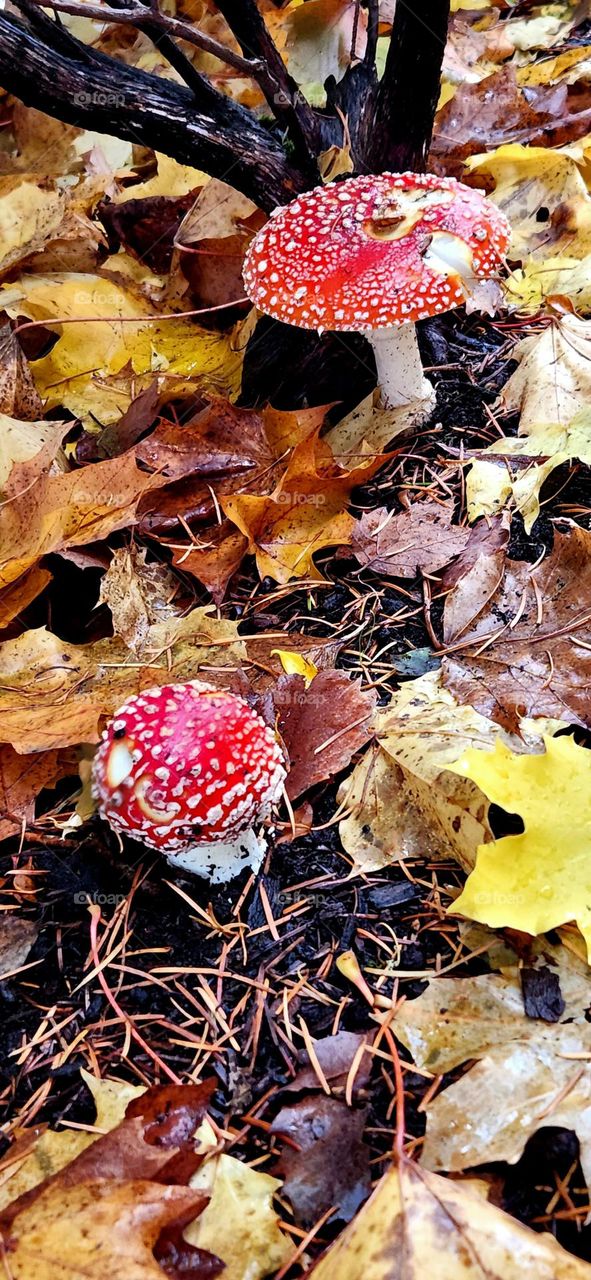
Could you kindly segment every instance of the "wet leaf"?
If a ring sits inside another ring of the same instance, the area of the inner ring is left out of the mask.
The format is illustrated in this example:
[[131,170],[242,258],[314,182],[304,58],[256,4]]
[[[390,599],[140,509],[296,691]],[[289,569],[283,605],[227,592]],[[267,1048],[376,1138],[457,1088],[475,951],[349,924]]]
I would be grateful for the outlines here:
[[349,1108],[341,1101],[331,1097],[314,1095],[281,1109],[272,1124],[272,1133],[288,1136],[299,1149],[285,1145],[280,1162],[280,1170],[285,1179],[283,1189],[290,1201],[297,1221],[308,1225],[333,1206],[336,1216],[343,1221],[349,1221],[370,1191],[369,1149],[362,1141],[367,1112]]
[[563,1250],[549,1233],[537,1234],[461,1183],[445,1179],[405,1160],[400,1166],[394,1165],[382,1178],[369,1201],[312,1270],[313,1280],[357,1280],[361,1273],[365,1280],[418,1280],[428,1274],[444,1280],[486,1280],[493,1274],[496,1280],[517,1280],[529,1273],[541,1280],[590,1280],[591,1266]]
[[76,762],[73,755],[55,751],[26,755],[18,754],[9,743],[0,746],[0,840],[22,832],[25,826],[34,816],[36,799],[43,788],[51,788],[62,778],[76,773]]
[[566,533],[556,531],[553,550],[536,566],[502,557],[488,573],[480,560],[447,596],[444,616],[445,640],[454,650],[443,658],[442,668],[444,683],[457,700],[471,705],[482,714],[515,733],[521,715],[549,716],[586,725],[589,718],[589,698],[591,630],[587,600],[591,591],[591,534],[575,525]]
[[110,565],[101,582],[99,601],[109,606],[112,618],[114,634],[122,639],[128,648],[138,657],[142,654],[154,623],[178,616],[180,610],[174,607],[174,600],[178,592],[178,581],[166,566],[158,563],[146,563],[147,552],[133,547],[116,549]]
[[14,419],[28,421],[40,420],[43,415],[43,405],[35,387],[31,371],[19,341],[10,323],[6,323],[0,326],[0,412]]
[[469,749],[451,767],[452,771],[472,779],[492,802],[523,819],[524,832],[494,841],[478,849],[476,865],[453,909],[461,914],[493,926],[505,925],[536,935],[575,919],[591,951],[591,913],[586,905],[591,895],[591,877],[585,858],[590,817],[589,796],[591,777],[591,753],[568,737],[545,737],[545,754],[516,755],[499,740],[491,752]]

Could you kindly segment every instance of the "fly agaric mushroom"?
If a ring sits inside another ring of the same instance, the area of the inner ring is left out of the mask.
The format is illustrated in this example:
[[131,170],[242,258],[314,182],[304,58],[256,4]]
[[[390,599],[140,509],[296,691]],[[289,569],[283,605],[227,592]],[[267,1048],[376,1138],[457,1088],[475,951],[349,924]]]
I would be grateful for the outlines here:
[[105,731],[93,764],[93,788],[100,814],[112,828],[164,853],[171,863],[217,883],[226,882],[248,865],[256,870],[264,857],[265,843],[253,830],[269,813],[281,794],[286,773],[284,758],[273,732],[241,697],[197,681],[154,688],[126,700]]
[[476,281],[491,278],[498,270],[509,243],[509,226],[501,211],[481,193],[452,179],[425,174],[385,174],[356,177],[304,193],[288,206],[278,208],[251,243],[244,264],[245,292],[260,310],[274,318],[301,328],[362,332],[368,337],[375,355],[382,404],[390,408],[421,400],[423,421],[434,405],[434,390],[423,374],[414,322],[460,306],[473,294]]

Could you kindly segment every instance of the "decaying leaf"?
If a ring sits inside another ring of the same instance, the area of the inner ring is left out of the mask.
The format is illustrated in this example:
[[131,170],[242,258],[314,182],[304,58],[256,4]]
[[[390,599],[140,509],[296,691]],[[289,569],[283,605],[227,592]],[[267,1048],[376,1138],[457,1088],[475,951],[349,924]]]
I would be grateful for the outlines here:
[[587,407],[591,396],[591,323],[569,314],[551,318],[542,331],[520,341],[511,351],[511,358],[519,362],[518,367],[503,387],[502,400],[506,409],[520,414],[520,434],[527,435],[540,426],[558,424],[564,429],[570,424],[575,416]]
[[19,969],[25,961],[39,933],[39,926],[35,921],[12,914],[4,911],[0,919],[0,979],[4,979],[8,975]]
[[591,1266],[563,1250],[549,1233],[536,1233],[488,1202],[463,1183],[444,1179],[406,1160],[385,1173],[369,1201],[309,1274],[316,1280],[370,1280],[416,1280],[429,1274],[445,1280],[521,1280],[524,1275],[535,1275],[538,1280],[591,1280]]
[[0,326],[0,412],[19,421],[41,420],[43,409],[42,402],[36,390],[30,369],[19,341],[10,323],[8,322]]
[[445,685],[459,701],[470,705],[514,733],[522,715],[549,716],[584,724],[589,723],[590,705],[588,692],[591,675],[591,626],[587,604],[591,588],[591,534],[575,525],[567,533],[556,532],[553,549],[538,566],[504,558],[485,581],[480,561],[447,596],[444,617],[445,641],[453,651],[443,658],[442,669]]
[[527,435],[520,430],[519,436],[499,440],[474,461],[467,478],[466,489],[469,517],[475,519],[483,515],[494,515],[505,506],[510,506],[522,515],[526,532],[530,532],[540,512],[540,492],[543,484],[556,468],[573,458],[591,466],[591,412],[586,408],[576,415],[567,426],[545,424],[531,429]]
[[178,616],[178,611],[174,606],[174,600],[178,592],[178,582],[166,566],[158,563],[146,563],[147,552],[133,547],[115,549],[111,563],[101,582],[100,602],[108,605],[112,616],[114,633],[121,638],[130,650],[137,656],[142,654],[154,623]]
[[12,1280],[29,1280],[33,1273],[38,1280],[104,1280],[104,1276],[124,1274],[135,1280],[163,1280],[164,1273],[154,1256],[153,1249],[162,1231],[182,1224],[202,1206],[202,1196],[186,1187],[161,1185],[155,1182],[129,1180],[125,1182],[105,1181],[87,1182],[64,1189],[58,1185],[51,1185],[11,1220],[8,1246]]
[[272,1123],[272,1132],[289,1137],[296,1146],[285,1146],[280,1161],[280,1170],[285,1179],[283,1188],[290,1201],[297,1221],[309,1225],[330,1208],[334,1208],[338,1219],[349,1221],[370,1191],[369,1149],[362,1140],[366,1117],[365,1111],[351,1109],[341,1101],[324,1095],[305,1098],[282,1108]]
[[452,524],[453,502],[441,503],[426,501],[414,503],[409,508],[396,515],[383,508],[378,508],[363,515],[356,525],[352,537],[352,549],[359,562],[375,572],[401,578],[413,578],[420,571],[430,574],[441,568],[462,551],[470,537],[470,530]]
[[591,781],[591,753],[568,737],[544,737],[545,753],[515,755],[504,742],[497,740],[493,752],[469,749],[450,768],[461,776],[471,778],[492,802],[522,817],[525,829],[521,834],[508,836],[479,847],[475,867],[453,909],[462,914],[493,926],[505,925],[536,935],[575,919],[591,953],[591,909],[586,906],[591,897],[591,876],[587,860]]
[[52,751],[27,755],[18,754],[8,742],[0,746],[0,839],[20,833],[34,814],[36,798],[43,789],[55,786],[58,780],[76,772],[76,764],[74,754]]
[[335,775],[348,765],[353,754],[366,743],[372,731],[372,716],[376,700],[374,692],[365,690],[344,671],[320,671],[307,686],[302,675],[285,675],[279,679],[274,697],[279,729],[287,749],[290,765],[286,786],[290,799],[295,800],[312,786]]
[[[379,869],[412,854],[452,856],[468,871],[473,867],[478,846],[490,838],[487,801],[483,791],[470,782],[460,782],[449,770],[469,745],[492,746],[499,733],[499,727],[469,706],[459,706],[444,686],[438,670],[402,685],[385,710],[379,710],[374,717],[375,746],[369,749],[339,791],[339,802],[348,815],[340,823],[340,835],[344,847],[361,870]],[[529,750],[542,750],[541,736],[531,724],[521,726]]]
[[[49,354],[31,364],[37,389],[51,407],[64,405],[86,422],[100,421],[103,426],[118,419],[132,400],[129,375],[111,388],[106,380],[122,373],[129,364],[136,375],[135,394],[159,372],[197,380],[202,387],[233,394],[238,389],[241,359],[226,336],[202,330],[191,319],[160,320],[139,293],[105,278],[83,273],[57,273],[50,276],[30,275],[0,289],[0,305],[12,316],[24,314],[61,334]],[[58,318],[80,320],[80,324],[70,323],[60,327]]]

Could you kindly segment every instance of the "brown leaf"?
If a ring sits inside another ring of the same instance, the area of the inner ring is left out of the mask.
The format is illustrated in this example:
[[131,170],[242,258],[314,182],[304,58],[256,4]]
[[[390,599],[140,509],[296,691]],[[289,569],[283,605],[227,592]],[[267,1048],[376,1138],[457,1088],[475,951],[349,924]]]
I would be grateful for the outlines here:
[[[333,1089],[344,1089],[353,1062],[361,1047],[367,1043],[368,1036],[360,1033],[341,1030],[336,1034],[312,1041],[314,1054],[324,1076]],[[302,1065],[294,1079],[282,1088],[282,1092],[306,1092],[323,1088],[311,1063],[307,1050],[303,1050],[297,1055]],[[355,1090],[362,1088],[368,1083],[371,1070],[371,1055],[365,1052],[360,1058],[354,1081]]]
[[465,546],[453,563],[447,566],[441,577],[442,590],[450,591],[482,557],[496,557],[498,552],[504,552],[509,542],[511,518],[509,513],[505,512],[496,517],[478,521],[469,531],[469,538]]
[[308,1226],[332,1206],[338,1219],[349,1222],[371,1189],[369,1149],[362,1141],[366,1112],[349,1108],[342,1102],[331,1097],[315,1095],[281,1109],[270,1127],[273,1134],[283,1134],[296,1143],[299,1150],[286,1145],[280,1159],[280,1173],[285,1178],[283,1190],[290,1200],[296,1221]]
[[35,565],[32,569],[0,593],[0,629],[5,628],[27,608],[29,604],[39,596],[52,579],[51,573],[45,568]]
[[0,840],[20,832],[23,827],[23,821],[28,822],[33,818],[38,794],[44,787],[53,787],[60,778],[76,773],[76,764],[72,753],[53,751],[36,754],[20,755],[7,743],[0,746]]
[[97,208],[97,213],[106,229],[113,248],[123,247],[157,273],[165,274],[170,268],[176,234],[187,212],[193,204],[193,193],[177,197],[155,196],[136,199],[132,198],[121,203],[102,201]]
[[0,586],[8,585],[24,573],[44,555],[74,545],[88,543],[134,522],[139,501],[150,490],[164,485],[167,481],[161,476],[151,476],[139,470],[134,452],[130,451],[124,457],[93,464],[81,470],[54,473],[45,471],[32,486],[25,473],[31,464],[19,463],[12,468],[10,487],[19,496],[0,508]]
[[136,1180],[123,1182],[98,1181],[68,1186],[66,1190],[58,1184],[51,1184],[11,1220],[10,1233],[5,1240],[5,1260],[12,1280],[85,1280],[103,1280],[109,1276],[124,1276],[138,1280],[164,1280],[165,1274],[156,1260],[153,1251],[161,1232],[176,1223],[182,1224],[197,1214],[203,1205],[203,1196],[185,1187],[160,1185],[154,1182]]
[[0,922],[0,979],[20,968],[26,960],[28,955],[38,936],[40,925],[32,920],[3,912]]
[[591,596],[591,533],[575,525],[566,533],[556,532],[553,551],[536,567],[521,561],[509,561],[500,551],[477,562],[447,597],[444,619],[445,641],[454,651],[443,658],[443,675],[445,683],[460,702],[469,703],[484,715],[514,732],[518,731],[520,715],[551,716],[585,725],[591,723],[591,619],[588,602]]
[[173,564],[198,580],[209,590],[215,603],[219,605],[223,601],[228,584],[244,558],[248,547],[248,542],[244,535],[228,520],[223,520],[221,524],[206,529],[200,537],[183,547],[175,543],[173,549]]
[[253,411],[239,409],[228,402],[220,400],[211,403],[182,425],[164,421],[135,449],[138,460],[172,480],[190,475],[222,479],[238,476],[249,480],[262,470],[267,471],[276,459],[269,446],[261,416]]
[[101,581],[99,601],[109,607],[112,617],[114,634],[120,637],[136,656],[142,656],[153,623],[178,616],[181,610],[173,605],[178,592],[178,581],[166,564],[146,563],[147,552],[133,547],[115,549],[109,568]]
[[0,326],[0,412],[13,418],[25,421],[33,421],[41,419],[43,415],[42,401],[37,392],[29,366],[19,341],[11,326],[8,322]]
[[293,800],[319,782],[332,777],[348,765],[353,755],[371,736],[371,720],[376,702],[375,691],[365,690],[344,671],[320,671],[306,689],[303,677],[297,675],[283,676],[278,681],[274,699],[278,715],[278,727],[287,748],[290,764],[286,786],[289,797]]
[[432,164],[442,164],[446,170],[461,171],[461,161],[471,155],[496,148],[504,143],[559,146],[583,136],[589,129],[591,121],[591,96],[587,93],[570,92],[565,84],[524,88],[518,86],[514,68],[507,66],[476,84],[462,84],[454,96],[437,114],[431,153]]
[[137,443],[154,422],[162,395],[156,380],[132,400],[127,409],[117,422],[104,428],[98,435],[84,432],[76,446],[76,459],[82,465],[112,457],[120,456]]
[[352,549],[359,562],[375,572],[401,578],[414,578],[418,572],[433,573],[444,566],[464,549],[470,538],[470,529],[452,525],[454,506],[452,502],[423,501],[412,504],[408,510],[395,515],[384,508],[378,508],[364,514],[355,526],[351,540]]

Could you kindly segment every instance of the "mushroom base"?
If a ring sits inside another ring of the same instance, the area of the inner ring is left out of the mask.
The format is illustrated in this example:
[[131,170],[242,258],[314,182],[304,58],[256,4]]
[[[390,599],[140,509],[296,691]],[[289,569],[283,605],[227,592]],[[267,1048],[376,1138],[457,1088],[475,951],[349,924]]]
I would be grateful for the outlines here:
[[366,335],[372,346],[376,362],[381,403],[384,408],[410,407],[416,405],[416,412],[412,416],[416,425],[426,421],[434,409],[436,398],[434,388],[423,372],[415,325],[409,322],[403,325],[376,330]]
[[168,862],[172,865],[192,874],[208,880],[214,884],[225,883],[233,879],[246,868],[256,872],[261,865],[266,852],[266,843],[263,837],[259,837],[251,828],[232,841],[193,845],[178,853],[165,853]]

